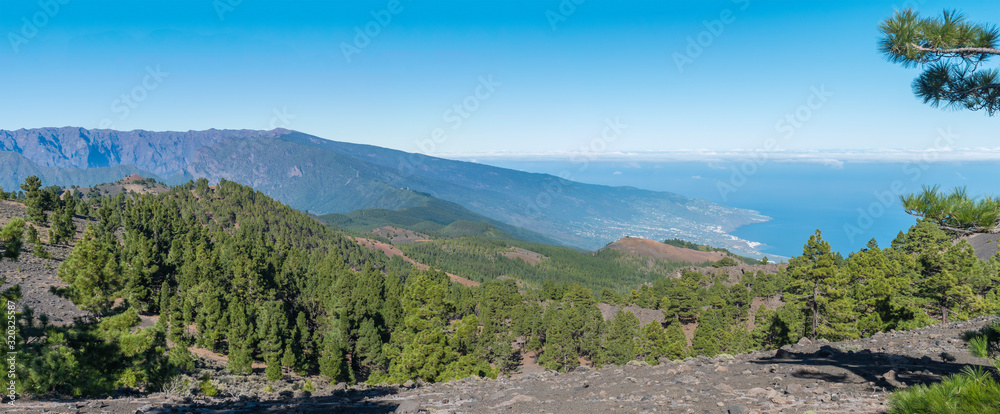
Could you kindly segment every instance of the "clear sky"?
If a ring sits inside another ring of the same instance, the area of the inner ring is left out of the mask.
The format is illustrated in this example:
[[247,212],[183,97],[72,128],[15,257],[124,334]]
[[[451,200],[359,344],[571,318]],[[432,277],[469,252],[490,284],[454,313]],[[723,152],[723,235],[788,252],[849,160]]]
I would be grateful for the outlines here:
[[[160,130],[287,127],[327,138],[429,153],[524,152],[572,152],[592,144],[601,151],[758,149],[767,137],[782,137],[782,149],[927,148],[941,128],[953,128],[957,147],[996,146],[997,122],[981,113],[947,111],[923,105],[911,94],[910,83],[919,71],[889,64],[876,52],[877,23],[908,4],[924,13],[939,14],[945,7],[963,10],[971,20],[1000,22],[1000,4],[990,1],[762,1],[704,1],[540,0],[425,1],[59,0],[0,0],[0,129],[67,126]],[[595,144],[608,123],[617,120],[624,127]],[[797,128],[778,122],[788,115],[806,118]]]

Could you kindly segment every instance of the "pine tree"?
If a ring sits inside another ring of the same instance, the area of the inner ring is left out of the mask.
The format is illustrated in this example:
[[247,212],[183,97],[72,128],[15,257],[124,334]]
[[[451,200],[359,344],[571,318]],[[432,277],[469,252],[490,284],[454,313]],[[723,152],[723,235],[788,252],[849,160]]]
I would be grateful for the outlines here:
[[251,372],[252,356],[255,332],[250,322],[252,315],[249,315],[242,302],[237,300],[231,303],[229,307],[229,328],[227,338],[229,342],[229,351],[227,369],[233,373],[244,374]]
[[705,290],[699,283],[702,276],[699,272],[684,271],[680,279],[676,282],[668,289],[667,294],[669,300],[667,308],[664,312],[664,317],[669,320],[674,320],[686,323],[693,322],[697,317],[700,306],[698,295]]
[[114,245],[110,245],[104,240],[96,239],[92,230],[88,227],[83,237],[60,267],[58,271],[59,277],[70,285],[70,295],[72,300],[83,309],[100,314],[109,310],[112,302],[119,292],[122,286],[121,270],[117,262]]
[[373,371],[381,371],[387,368],[387,359],[382,352],[384,342],[383,338],[385,334],[380,325],[372,318],[364,318],[361,322],[358,332],[358,337],[355,348],[354,359],[358,370],[362,377],[366,377]]
[[32,225],[28,224],[26,230],[25,237],[28,242],[37,245],[41,243],[37,229]]
[[642,327],[640,333],[639,347],[638,357],[642,359],[649,364],[656,365],[659,363],[659,358],[667,356],[670,349],[670,340],[666,331],[659,322],[651,321]]
[[41,180],[36,176],[28,176],[21,185],[20,188],[26,192],[26,198],[25,202],[27,209],[27,215],[29,220],[36,225],[43,225],[47,223],[47,217],[43,209],[43,195],[41,189]]
[[664,356],[672,360],[676,360],[684,358],[687,354],[687,339],[683,331],[682,325],[678,322],[671,322],[666,329],[667,346],[663,355]]
[[393,344],[384,351],[386,355],[393,355],[398,349],[398,355],[391,362],[387,373],[391,382],[401,382],[418,378],[432,382],[446,378],[445,371],[448,365],[458,360],[460,355],[448,343],[448,339],[444,332],[445,318],[450,312],[453,306],[447,299],[449,292],[448,286],[449,280],[445,273],[436,271],[423,271],[410,276],[401,302],[405,316],[403,329],[393,336]]
[[800,308],[807,312],[811,320],[809,336],[814,339],[822,336],[833,339],[851,338],[856,337],[856,328],[853,324],[856,318],[853,312],[854,307],[848,296],[848,279],[844,272],[840,271],[835,264],[835,255],[831,253],[830,245],[822,239],[821,232],[817,229],[804,246],[803,255],[790,260],[788,270],[793,279],[787,290],[787,301],[800,304]]
[[181,298],[175,295],[170,295],[168,301],[168,307],[165,313],[160,316],[169,321],[168,337],[171,341],[184,346],[189,346],[186,329],[183,319],[181,307]]
[[912,256],[895,250],[881,250],[873,238],[864,249],[851,255],[847,262],[846,273],[850,276],[853,289],[852,295],[855,300],[858,314],[864,315],[859,321],[865,321],[865,329],[858,329],[861,335],[870,335],[876,332],[897,328],[902,318],[910,319],[905,310],[914,293],[912,287],[916,273],[917,262]]
[[305,365],[305,355],[307,338],[304,338],[304,334],[308,334],[308,329],[306,325],[306,313],[301,311],[296,314],[296,326],[290,329],[288,338],[282,359],[282,365],[298,372],[302,371]]
[[879,51],[891,62],[907,67],[921,66],[926,69],[913,81],[912,88],[916,96],[934,107],[963,108],[975,111],[983,110],[992,117],[1000,108],[1000,98],[996,92],[998,82],[996,70],[987,67],[985,62],[1000,53],[997,47],[998,34],[995,25],[969,22],[961,13],[946,10],[940,18],[922,18],[913,8],[904,10],[897,10],[894,16],[883,21],[879,26],[882,36],[879,42]]
[[72,220],[73,216],[71,211],[66,208],[63,208],[56,213],[52,218],[52,226],[50,230],[50,244],[60,244],[72,240],[76,231],[76,227]]
[[518,292],[518,287],[514,281],[509,279],[502,281],[493,281],[482,284],[478,289],[479,302],[478,308],[483,327],[478,339],[478,345],[477,354],[499,368],[501,372],[507,373],[515,369],[519,362],[519,354],[511,345],[517,335],[517,331],[525,331],[525,327],[519,326],[525,317],[524,306],[524,300]]
[[611,323],[604,345],[605,351],[602,360],[608,363],[620,365],[624,364],[629,361],[636,359],[638,352],[636,339],[639,333],[639,320],[633,313],[620,308]]
[[[568,372],[579,365],[579,355],[569,319],[569,312],[565,310],[558,310],[552,309],[550,321],[545,331],[544,351],[539,355],[538,363],[552,370]],[[547,310],[546,315],[551,311]]]
[[576,344],[576,351],[578,355],[586,357],[592,360],[598,360],[604,329],[603,318],[591,291],[575,283],[570,285],[563,298],[563,305],[566,312],[566,320],[571,330],[571,334]]
[[713,309],[708,309],[702,313],[698,321],[698,325],[694,333],[692,343],[692,350],[694,354],[707,356],[711,357],[716,355],[729,346],[726,336],[723,334],[725,327],[721,310]]
[[260,338],[260,345],[267,367],[264,373],[269,381],[276,381],[281,379],[282,373],[280,360],[285,350],[285,337],[287,333],[287,320],[281,301],[269,301],[264,303],[258,316],[256,327],[261,331]]
[[19,258],[23,242],[25,221],[20,218],[14,218],[4,226],[0,232],[0,247],[5,248],[0,258],[8,258],[15,261]]
[[318,362],[320,373],[329,379],[331,383],[345,382],[349,382],[353,376],[347,363],[346,357],[345,346],[341,338],[336,334],[327,333],[323,336],[320,355]]

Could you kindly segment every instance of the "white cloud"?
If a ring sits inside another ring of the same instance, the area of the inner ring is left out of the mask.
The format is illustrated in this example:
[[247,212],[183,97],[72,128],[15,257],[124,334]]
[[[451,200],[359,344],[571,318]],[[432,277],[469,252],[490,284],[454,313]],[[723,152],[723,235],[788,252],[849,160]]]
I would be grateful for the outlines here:
[[[596,161],[619,161],[628,162],[628,167],[635,167],[640,162],[707,162],[710,166],[727,169],[710,163],[741,161],[748,159],[760,159],[763,153],[768,161],[784,163],[812,163],[825,165],[835,168],[841,168],[845,163],[920,162],[955,162],[1000,161],[1000,146],[991,148],[946,148],[855,150],[815,150],[801,151],[777,150],[768,152],[742,149],[725,151],[701,150],[646,151],[638,152],[611,152],[589,155]],[[572,152],[490,152],[486,153],[441,153],[433,155],[445,158],[468,160],[508,159],[558,161],[570,160],[579,154]]]

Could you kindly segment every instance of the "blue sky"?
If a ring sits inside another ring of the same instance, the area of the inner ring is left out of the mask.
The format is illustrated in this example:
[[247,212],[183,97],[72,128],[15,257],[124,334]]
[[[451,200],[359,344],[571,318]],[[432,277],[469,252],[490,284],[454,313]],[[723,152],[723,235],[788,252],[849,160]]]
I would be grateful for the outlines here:
[[[428,153],[535,152],[574,152],[593,144],[598,151],[730,150],[762,148],[768,138],[778,138],[783,150],[928,148],[942,128],[954,130],[956,147],[995,147],[997,121],[982,114],[935,109],[916,101],[909,84],[919,71],[887,63],[876,53],[877,24],[898,8],[912,5],[924,13],[939,14],[945,7],[963,10],[971,20],[1000,22],[1000,6],[992,2],[932,1],[612,1],[608,0],[466,1],[304,1],[176,0],[164,1],[0,0],[0,129],[67,126],[162,130],[287,127],[326,138]],[[790,114],[804,120],[794,128],[779,122]],[[600,138],[609,123],[618,123],[620,132]],[[366,29],[375,36],[357,36]]]

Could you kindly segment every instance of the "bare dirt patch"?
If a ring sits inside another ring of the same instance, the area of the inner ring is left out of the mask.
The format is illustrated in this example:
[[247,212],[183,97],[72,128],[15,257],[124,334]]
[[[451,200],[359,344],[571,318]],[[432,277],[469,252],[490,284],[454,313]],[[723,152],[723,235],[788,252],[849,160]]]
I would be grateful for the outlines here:
[[384,226],[373,230],[369,233],[383,237],[389,240],[392,245],[400,245],[407,244],[430,241],[430,237],[425,234],[397,227],[389,226]]
[[[51,259],[40,258],[32,253],[33,244],[25,242],[18,261],[4,260],[0,261],[0,276],[6,276],[7,280],[1,289],[5,289],[16,284],[21,286],[22,298],[18,306],[22,308],[26,306],[32,308],[36,316],[46,314],[53,325],[68,325],[76,318],[90,316],[90,313],[79,309],[72,302],[53,293],[52,288],[63,288],[68,285],[59,279],[57,271],[61,263],[68,257],[73,245],[51,245],[44,242],[49,227],[35,226],[42,241],[42,248],[52,255]],[[9,201],[0,201],[0,226],[4,225],[12,219],[17,217],[26,218],[26,209],[23,204]],[[79,218],[73,218],[77,228],[75,239],[81,238],[87,221]]]
[[501,253],[504,257],[511,259],[522,259],[524,262],[533,266],[540,263],[549,257],[532,251],[517,247],[511,247],[509,251]]
[[628,254],[640,256],[649,258],[692,263],[697,264],[711,261],[712,262],[720,260],[726,256],[722,253],[718,252],[706,252],[678,247],[652,240],[640,238],[625,237],[605,247],[605,249],[619,250]]
[[[426,270],[431,267],[421,263],[405,255],[401,250],[394,246],[383,242],[359,237],[354,237],[356,242],[363,247],[373,250],[379,251],[389,257],[398,256],[420,270]],[[480,283],[466,278],[449,273],[447,273],[452,281],[467,286],[472,287],[480,285]]]

